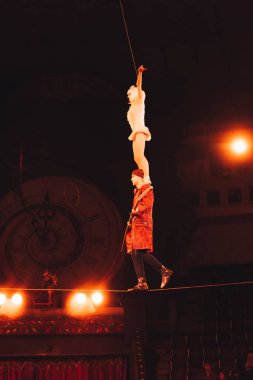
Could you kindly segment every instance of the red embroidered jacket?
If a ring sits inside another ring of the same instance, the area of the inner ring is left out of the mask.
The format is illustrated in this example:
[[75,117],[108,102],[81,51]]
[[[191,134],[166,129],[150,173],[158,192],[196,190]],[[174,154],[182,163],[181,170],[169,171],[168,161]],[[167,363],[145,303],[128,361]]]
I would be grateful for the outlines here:
[[131,224],[128,231],[126,235],[126,241],[127,253],[131,253],[134,249],[148,249],[153,253],[153,225],[152,212],[154,200],[154,195],[153,188],[144,195],[139,201],[136,206],[137,198],[146,190],[151,186],[149,184],[145,184],[139,189],[134,189],[134,195],[132,207],[134,211],[137,207],[137,213],[133,216]]

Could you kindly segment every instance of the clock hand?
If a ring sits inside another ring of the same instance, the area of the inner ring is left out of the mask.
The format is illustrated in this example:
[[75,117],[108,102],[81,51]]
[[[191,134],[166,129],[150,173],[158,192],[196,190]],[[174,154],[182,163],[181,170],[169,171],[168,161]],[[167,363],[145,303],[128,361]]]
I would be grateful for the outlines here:
[[51,204],[50,201],[48,191],[45,195],[43,203],[37,212],[37,216],[32,213],[32,218],[31,223],[34,229],[34,231],[40,239],[42,245],[47,245],[49,240],[48,239],[48,231],[49,233],[48,224],[49,220],[50,220],[54,218],[56,213],[55,210]]

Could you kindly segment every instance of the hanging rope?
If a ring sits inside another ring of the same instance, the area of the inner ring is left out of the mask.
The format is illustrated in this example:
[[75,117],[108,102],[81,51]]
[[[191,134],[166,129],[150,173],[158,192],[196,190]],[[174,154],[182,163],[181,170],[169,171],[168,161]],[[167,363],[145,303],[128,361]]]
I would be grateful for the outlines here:
[[127,37],[130,50],[134,66],[136,74],[137,73],[137,69],[134,56],[129,35],[126,21],[124,13],[123,4],[122,6],[122,1],[120,0],[120,3],[122,15],[124,24]]

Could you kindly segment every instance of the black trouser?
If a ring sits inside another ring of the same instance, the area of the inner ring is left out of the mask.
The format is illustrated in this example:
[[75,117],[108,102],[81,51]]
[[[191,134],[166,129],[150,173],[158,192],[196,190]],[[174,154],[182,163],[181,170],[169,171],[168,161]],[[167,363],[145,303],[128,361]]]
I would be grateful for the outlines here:
[[141,277],[145,277],[144,261],[154,268],[156,270],[160,273],[163,266],[155,256],[148,251],[150,250],[144,249],[140,249],[138,250],[133,250],[131,255],[133,262],[136,274],[138,278]]

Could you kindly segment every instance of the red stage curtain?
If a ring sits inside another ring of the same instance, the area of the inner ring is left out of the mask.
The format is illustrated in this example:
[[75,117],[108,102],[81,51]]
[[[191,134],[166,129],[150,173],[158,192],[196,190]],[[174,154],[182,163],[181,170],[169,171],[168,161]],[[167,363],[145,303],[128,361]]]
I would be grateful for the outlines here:
[[19,360],[12,360],[0,361],[0,380],[126,380],[127,368],[127,359],[124,357],[119,357],[105,358],[101,357],[96,359],[65,360],[45,360],[41,361],[36,359],[23,361]]

